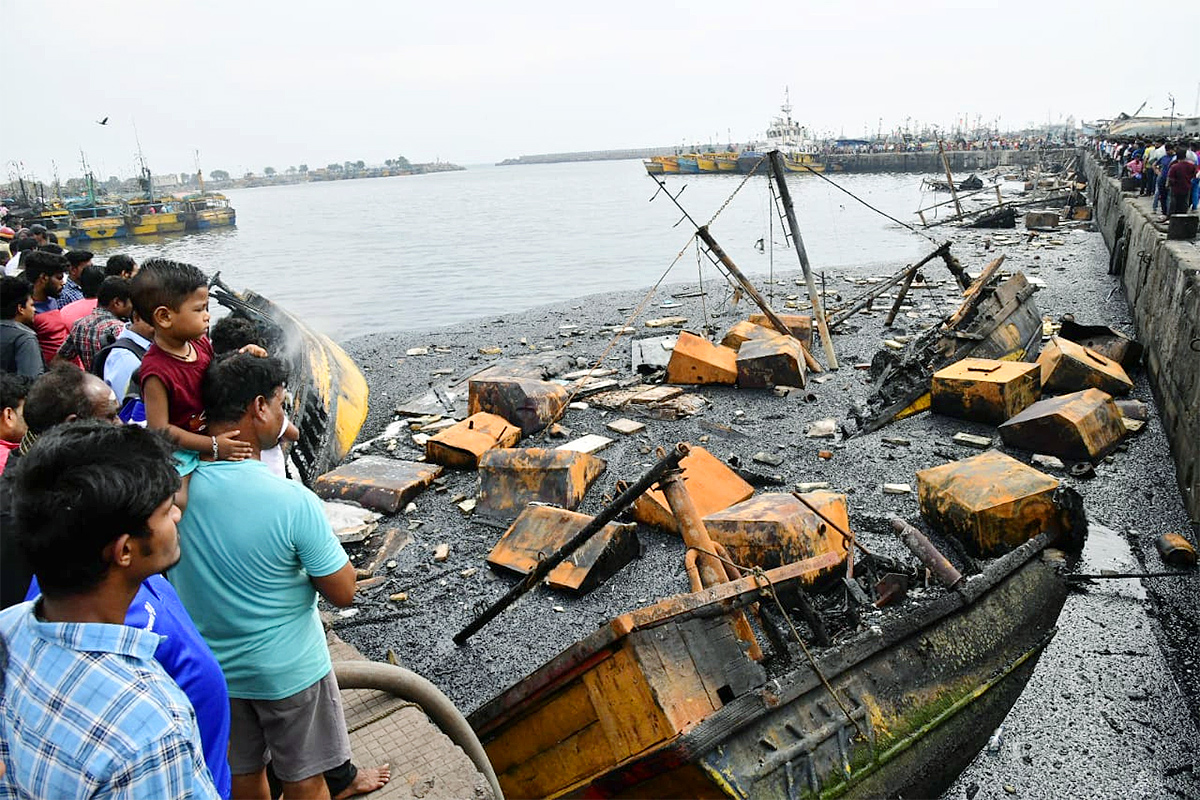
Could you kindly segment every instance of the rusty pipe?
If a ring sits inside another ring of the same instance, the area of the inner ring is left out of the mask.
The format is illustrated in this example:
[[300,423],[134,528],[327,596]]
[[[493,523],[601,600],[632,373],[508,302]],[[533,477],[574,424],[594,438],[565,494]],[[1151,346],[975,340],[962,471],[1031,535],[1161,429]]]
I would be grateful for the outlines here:
[[[689,550],[685,561],[694,590],[697,579],[706,588],[728,583],[731,579],[725,565],[716,555],[718,548],[707,532],[702,519],[684,483],[681,469],[675,468],[665,472],[659,480],[659,487],[663,492],[673,515],[677,520],[681,536]],[[747,655],[756,662],[764,657],[744,610],[731,614],[732,625],[738,638],[748,646]],[[686,443],[678,443],[673,454],[682,460],[691,450]]]
[[963,576],[940,552],[921,531],[898,517],[892,517],[891,522],[893,527],[897,532],[906,546],[947,588],[954,589],[963,581]]

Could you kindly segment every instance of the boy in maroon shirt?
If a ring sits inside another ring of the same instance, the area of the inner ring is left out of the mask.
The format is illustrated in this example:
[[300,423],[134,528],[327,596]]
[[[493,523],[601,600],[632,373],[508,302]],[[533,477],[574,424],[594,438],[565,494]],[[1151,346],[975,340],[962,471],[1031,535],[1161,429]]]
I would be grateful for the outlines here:
[[207,460],[242,460],[252,456],[252,447],[237,439],[238,431],[230,431],[217,436],[207,435],[201,391],[204,374],[213,357],[213,350],[207,335],[209,322],[207,278],[201,270],[189,264],[162,259],[150,259],[144,263],[131,282],[132,301],[139,317],[150,322],[154,329],[153,343],[143,357],[140,369],[141,390],[149,428],[163,430],[175,444],[177,468],[184,481],[177,498],[181,508],[185,508],[187,480],[201,457]]

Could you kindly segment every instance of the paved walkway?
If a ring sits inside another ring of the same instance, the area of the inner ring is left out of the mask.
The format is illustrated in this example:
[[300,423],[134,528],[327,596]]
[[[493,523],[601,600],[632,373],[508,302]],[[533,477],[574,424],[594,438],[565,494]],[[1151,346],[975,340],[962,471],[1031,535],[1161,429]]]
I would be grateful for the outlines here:
[[[342,696],[348,730],[350,734],[354,763],[360,767],[371,767],[384,763],[391,764],[392,780],[385,788],[364,796],[372,800],[406,800],[411,797],[432,800],[441,798],[490,800],[491,796],[486,780],[476,769],[466,754],[432,723],[418,705],[376,690],[342,690]],[[354,648],[330,632],[328,640],[333,662],[366,659]]]

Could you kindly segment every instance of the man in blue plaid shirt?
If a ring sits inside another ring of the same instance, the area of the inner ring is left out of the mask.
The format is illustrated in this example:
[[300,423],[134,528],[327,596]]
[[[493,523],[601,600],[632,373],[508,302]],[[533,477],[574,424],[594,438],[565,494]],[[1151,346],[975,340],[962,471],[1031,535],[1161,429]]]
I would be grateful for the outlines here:
[[181,556],[173,495],[179,483],[165,439],[145,429],[87,421],[59,425],[43,436],[15,468],[13,499],[19,542],[40,582],[42,598],[0,611],[0,631],[9,645],[6,693],[0,701],[0,759],[6,769],[0,779],[0,800],[21,797],[56,798],[218,798],[202,752],[194,711],[184,694],[153,657],[160,638],[156,633],[123,625],[130,602],[145,579],[175,565]]

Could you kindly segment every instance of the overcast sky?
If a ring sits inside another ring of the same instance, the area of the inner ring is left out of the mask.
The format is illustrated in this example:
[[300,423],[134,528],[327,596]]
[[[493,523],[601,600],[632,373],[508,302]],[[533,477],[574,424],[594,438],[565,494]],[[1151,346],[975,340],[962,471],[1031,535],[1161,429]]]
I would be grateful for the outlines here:
[[470,165],[526,154],[746,139],[762,134],[789,87],[794,117],[816,131],[854,136],[917,121],[951,125],[959,118],[999,120],[1002,129],[1051,120],[1109,117],[1148,102],[1144,114],[1167,114],[1173,92],[1177,114],[1194,114],[1200,82],[1195,55],[1200,16],[1190,2],[1167,8],[1182,51],[1172,54],[1117,17],[1137,5],[1019,0],[997,4],[917,2],[593,2],[341,2],[56,0],[45,7],[4,0],[3,49],[11,93],[0,138],[5,180],[20,162],[25,171],[49,180],[53,160],[63,178],[78,174],[81,148],[99,177],[134,174],[136,130],[153,172],[194,171],[197,149],[203,169],[241,172],[362,159],[373,164],[401,154],[412,161],[444,160]]

